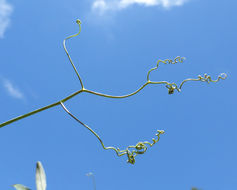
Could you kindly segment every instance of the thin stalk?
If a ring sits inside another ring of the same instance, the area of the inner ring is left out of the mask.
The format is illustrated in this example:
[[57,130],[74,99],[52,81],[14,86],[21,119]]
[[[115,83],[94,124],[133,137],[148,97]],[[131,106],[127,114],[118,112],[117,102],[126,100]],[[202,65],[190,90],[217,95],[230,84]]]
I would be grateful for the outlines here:
[[60,105],[60,101],[59,101],[41,108],[28,113],[17,117],[12,119],[0,124],[0,128],[10,124],[17,121],[25,118],[40,112],[56,106],[59,105]]
[[73,68],[76,73],[79,80],[82,88],[84,88],[84,86],[82,82],[82,80],[72,60],[67,50],[66,45],[66,40],[70,39],[71,38],[75,37],[79,35],[81,31],[81,22],[82,21],[78,20],[76,22],[79,26],[79,32],[77,34],[73,35],[70,36],[65,39],[64,38],[63,45],[64,49],[66,53]]
[[126,98],[132,96],[136,94],[140,91],[146,86],[150,83],[149,82],[145,82],[147,83],[143,84],[140,88],[135,91],[131,93],[126,95],[118,96],[110,95],[97,92],[85,89],[82,91],[85,92],[90,93],[96,95],[108,98],[118,98],[116,99],[122,98]]
[[127,155],[129,163],[134,164],[135,162],[135,157],[145,153],[147,149],[147,145],[153,146],[154,144],[158,142],[160,138],[160,134],[164,134],[164,131],[160,130],[157,130],[157,139],[152,139],[153,142],[151,143],[147,141],[143,142],[139,142],[134,146],[129,146],[123,150],[118,149],[120,148],[110,147],[105,147],[101,139],[98,134],[72,114],[70,113],[63,103],[69,100],[79,94],[83,92],[88,93],[107,98],[112,98],[116,99],[125,98],[135,95],[139,92],[149,84],[165,84],[169,94],[173,94],[176,89],[179,93],[182,87],[185,82],[192,81],[198,81],[210,83],[211,82],[217,82],[221,79],[226,79],[227,75],[223,72],[216,80],[212,80],[210,76],[205,73],[203,77],[199,75],[197,79],[187,79],[182,82],[179,87],[176,83],[170,83],[166,81],[150,81],[150,73],[158,69],[159,63],[170,64],[174,64],[179,62],[182,63],[185,58],[178,56],[173,60],[169,59],[163,60],[158,60],[156,66],[156,67],[150,69],[147,74],[147,81],[139,88],[135,91],[131,93],[125,95],[117,96],[96,92],[91,90],[85,89],[81,78],[68,52],[66,46],[66,40],[75,37],[79,35],[81,31],[81,21],[77,20],[76,22],[79,26],[79,32],[64,39],[63,44],[64,49],[73,68],[80,82],[81,89],[64,98],[61,100],[46,106],[23,115],[22,115],[0,124],[0,128],[22,119],[56,106],[61,105],[66,112],[74,119],[90,131],[100,142],[103,148],[107,150],[110,149],[114,150],[118,156]]
[[[161,134],[165,134],[163,130],[157,130],[158,133],[155,135],[159,138],[156,139],[152,138],[153,143],[147,142],[149,141],[141,142],[140,142],[135,145],[129,146],[124,150],[120,150],[119,148],[111,147],[106,147],[101,139],[98,134],[87,125],[80,120],[70,112],[62,102],[60,102],[61,105],[64,110],[65,111],[75,120],[87,129],[92,133],[93,133],[95,137],[99,140],[103,148],[106,150],[112,149],[113,150],[116,152],[117,156],[121,156],[126,155],[128,156],[128,163],[134,164],[135,162],[135,157],[139,154],[144,154],[147,150],[147,146],[144,144],[149,144],[151,148],[155,143],[157,143],[159,141],[160,137]],[[131,151],[129,149],[135,149]]]

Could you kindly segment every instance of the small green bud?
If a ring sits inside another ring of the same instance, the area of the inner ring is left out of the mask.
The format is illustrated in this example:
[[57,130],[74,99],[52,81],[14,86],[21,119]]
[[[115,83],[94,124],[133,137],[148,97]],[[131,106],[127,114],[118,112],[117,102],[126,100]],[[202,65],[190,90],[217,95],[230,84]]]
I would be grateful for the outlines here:
[[131,164],[135,164],[135,157],[133,155],[129,155],[128,158],[127,162]]
[[77,24],[81,24],[81,22],[78,18],[76,21]]
[[173,94],[175,89],[175,87],[170,86],[172,87],[168,88],[168,94]]
[[163,134],[166,132],[163,130],[157,130],[158,133]]

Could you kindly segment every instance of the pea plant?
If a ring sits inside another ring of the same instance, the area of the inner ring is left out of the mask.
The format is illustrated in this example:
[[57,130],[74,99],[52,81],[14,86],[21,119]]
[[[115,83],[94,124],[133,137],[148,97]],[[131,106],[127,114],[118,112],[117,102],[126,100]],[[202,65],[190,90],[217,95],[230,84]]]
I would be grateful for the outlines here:
[[127,162],[131,164],[135,164],[135,156],[144,154],[147,151],[148,147],[151,147],[157,143],[160,139],[160,135],[164,134],[164,130],[157,130],[157,133],[155,134],[156,138],[152,138],[152,140],[150,143],[149,141],[139,142],[135,145],[129,145],[126,149],[120,150],[120,148],[109,146],[110,147],[105,146],[102,140],[96,132],[86,124],[80,120],[67,109],[64,103],[79,94],[83,93],[87,93],[106,98],[121,99],[130,97],[138,93],[148,85],[161,85],[165,86],[168,90],[168,94],[174,94],[175,91],[180,92],[184,84],[188,82],[194,81],[207,82],[208,84],[212,82],[215,83],[221,80],[225,80],[227,76],[225,73],[221,73],[215,81],[209,75],[205,74],[203,76],[199,75],[195,78],[189,78],[182,81],[179,85],[173,82],[163,81],[154,81],[150,79],[150,74],[154,71],[158,69],[160,62],[166,65],[170,64],[183,63],[185,58],[179,56],[173,59],[158,60],[155,66],[149,70],[146,76],[146,81],[135,91],[128,94],[122,95],[112,95],[94,91],[85,88],[82,78],[76,68],[67,50],[66,45],[66,41],[71,38],[75,37],[79,35],[81,31],[81,22],[79,19],[75,21],[79,27],[79,32],[64,39],[63,44],[64,49],[71,65],[80,83],[81,88],[75,92],[64,98],[58,101],[41,108],[35,110],[7,121],[0,124],[0,128],[8,125],[12,123],[38,113],[56,106],[60,106],[67,114],[80,124],[91,132],[99,141],[103,149],[108,150],[112,150],[119,156],[127,155],[128,159]]

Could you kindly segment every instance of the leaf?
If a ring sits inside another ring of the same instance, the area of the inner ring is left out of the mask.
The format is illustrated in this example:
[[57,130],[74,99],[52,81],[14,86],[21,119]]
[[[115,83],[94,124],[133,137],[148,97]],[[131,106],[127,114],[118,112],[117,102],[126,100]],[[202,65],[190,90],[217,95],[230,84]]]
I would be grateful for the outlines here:
[[11,186],[15,187],[16,190],[31,190],[29,188],[20,184],[15,184]]
[[36,165],[36,186],[37,190],[46,190],[46,177],[44,169],[41,163],[41,162],[38,161]]

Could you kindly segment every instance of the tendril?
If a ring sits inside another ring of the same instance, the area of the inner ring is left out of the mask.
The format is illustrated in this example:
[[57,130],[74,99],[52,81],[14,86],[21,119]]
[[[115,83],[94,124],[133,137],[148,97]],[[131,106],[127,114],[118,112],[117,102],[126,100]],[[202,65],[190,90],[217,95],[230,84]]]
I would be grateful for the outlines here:
[[[151,143],[147,141],[143,142],[139,142],[134,146],[128,146],[127,149],[123,150],[118,149],[120,148],[110,147],[106,147],[101,139],[98,134],[87,125],[85,124],[81,121],[69,111],[63,103],[64,102],[60,102],[60,103],[62,107],[72,118],[78,122],[87,129],[94,134],[94,135],[100,142],[103,148],[106,150],[112,149],[113,150],[116,152],[117,156],[122,156],[126,154],[128,158],[127,162],[131,164],[134,164],[135,162],[135,157],[139,154],[143,154],[147,151],[147,147],[146,144],[150,145],[151,148],[155,143],[157,143],[158,142],[160,138],[160,134],[164,134],[164,131],[162,130],[157,130],[158,133],[156,134],[157,138],[158,139],[152,139],[153,142]],[[131,149],[133,150],[130,150]]]
[[172,94],[176,91],[181,92],[182,85],[189,81],[198,81],[210,83],[213,82],[213,83],[217,82],[222,79],[223,80],[227,78],[227,75],[224,73],[220,74],[216,80],[212,80],[211,76],[204,74],[204,76],[199,75],[197,78],[191,78],[183,80],[179,86],[175,82],[161,81],[150,81],[150,73],[153,71],[158,69],[160,63],[169,64],[175,64],[179,62],[182,63],[186,58],[178,56],[174,60],[170,59],[160,60],[157,61],[156,67],[150,69],[147,74],[147,80],[141,87],[134,91],[128,94],[122,95],[111,95],[93,91],[85,88],[84,87],[82,80],[68,52],[66,46],[66,40],[75,37],[79,35],[81,31],[81,20],[75,20],[79,27],[79,32],[64,39],[63,43],[63,47],[74,70],[80,82],[81,88],[75,92],[64,98],[58,101],[43,107],[17,117],[7,121],[0,124],[0,128],[22,119],[26,118],[35,114],[51,108],[57,106],[61,105],[66,112],[75,120],[90,131],[100,142],[102,146],[106,151],[110,149],[115,151],[118,157],[119,156],[127,155],[128,159],[128,163],[135,164],[135,157],[138,155],[144,154],[148,149],[147,145],[152,146],[159,141],[161,134],[164,134],[164,131],[158,130],[156,135],[157,139],[152,138],[152,143],[147,141],[143,142],[139,142],[134,146],[129,146],[124,150],[120,150],[119,148],[111,147],[105,147],[101,139],[96,132],[95,132],[88,126],[82,122],[76,117],[70,113],[63,103],[69,100],[77,95],[81,93],[89,93],[94,95],[103,97],[108,98],[120,99],[130,97],[137,94],[142,90],[148,85],[153,84],[164,84],[168,90],[168,94]]
[[187,58],[178,56],[173,60],[172,59],[158,60],[157,63],[156,67],[153,68],[148,71],[147,76],[147,81],[150,81],[149,77],[151,72],[158,69],[159,65],[160,62],[166,64],[174,64],[179,63],[177,62],[183,63],[183,61]]
[[161,62],[165,64],[174,64],[179,62],[182,63],[186,58],[178,56],[174,60],[170,59],[162,60],[158,60],[157,63],[156,67],[153,68],[148,71],[147,78],[147,82],[145,83],[152,84],[165,84],[165,87],[168,88],[168,94],[173,94],[175,91],[176,90],[179,92],[181,92],[181,89],[184,83],[190,81],[196,81],[207,82],[208,84],[211,82],[213,82],[214,83],[219,81],[220,79],[224,80],[228,77],[227,76],[225,73],[221,73],[216,80],[212,80],[211,76],[206,74],[204,74],[203,78],[200,74],[198,77],[199,78],[191,78],[183,80],[179,86],[176,83],[172,82],[172,83],[165,81],[150,81],[150,79],[149,77],[151,72],[157,69],[158,69],[160,61]]
[[73,68],[76,73],[81,85],[81,86],[83,90],[84,86],[82,82],[82,80],[72,60],[67,50],[66,45],[66,40],[70,39],[71,38],[75,37],[79,35],[81,31],[81,22],[78,18],[76,21],[76,22],[79,26],[79,32],[76,34],[70,36],[64,39],[63,44],[64,49],[66,54],[67,54],[69,60]]

